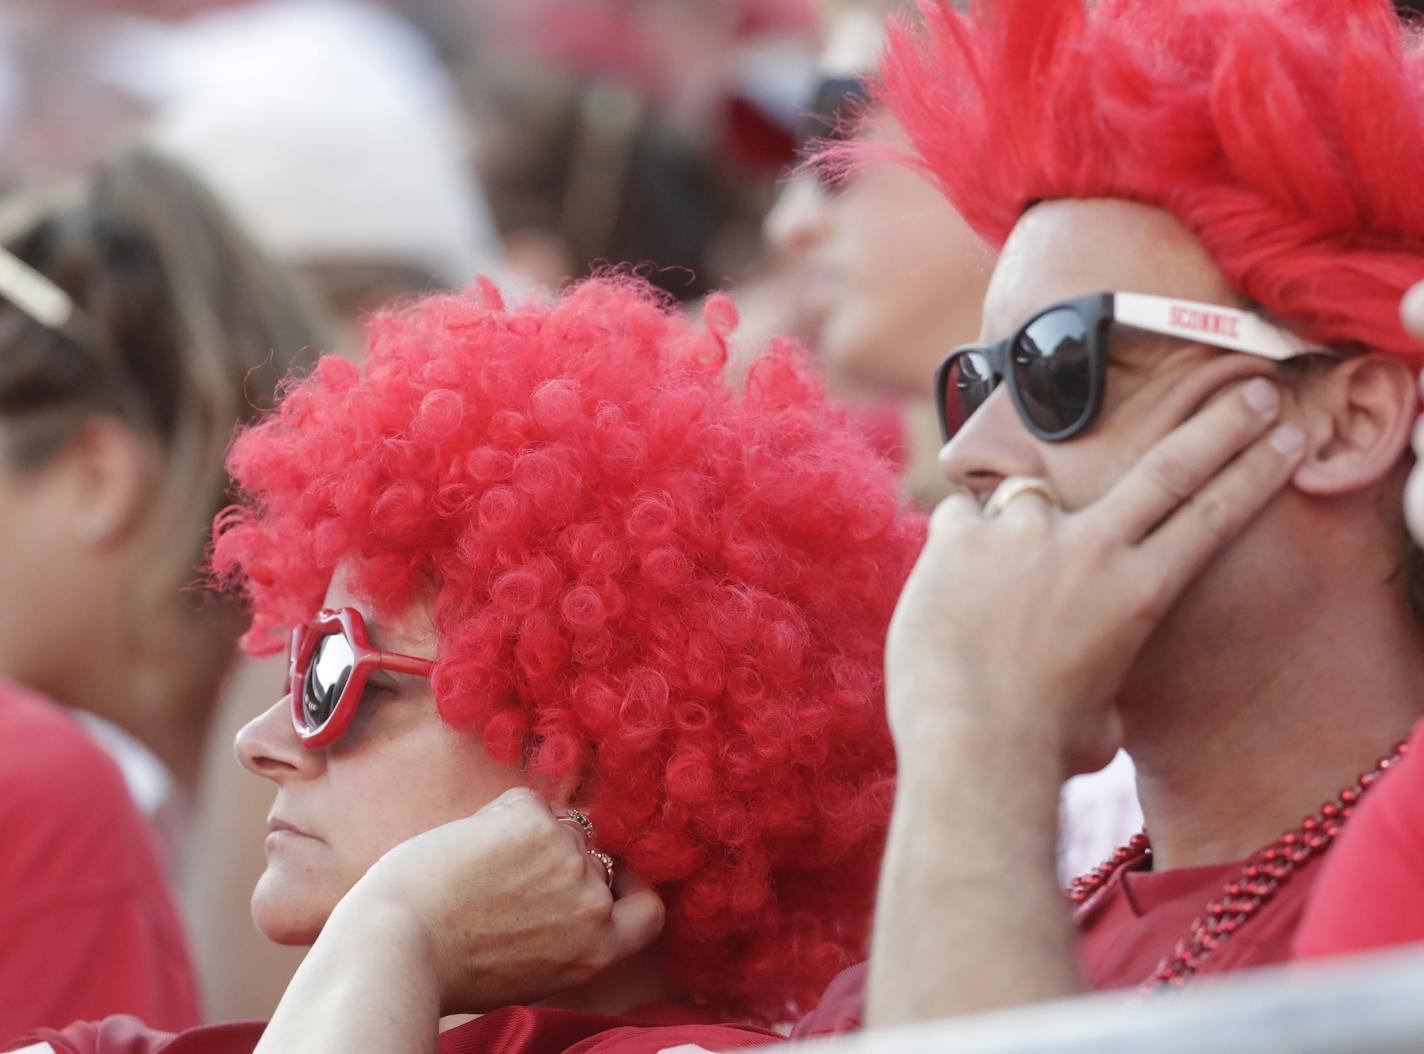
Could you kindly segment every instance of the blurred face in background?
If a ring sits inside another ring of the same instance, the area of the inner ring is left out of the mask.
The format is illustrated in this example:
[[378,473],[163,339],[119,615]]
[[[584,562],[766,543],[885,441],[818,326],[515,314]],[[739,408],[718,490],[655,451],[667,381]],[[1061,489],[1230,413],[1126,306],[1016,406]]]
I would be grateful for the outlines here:
[[[845,396],[928,395],[933,369],[951,347],[974,339],[979,327],[979,306],[994,261],[989,252],[931,183],[902,165],[889,160],[864,163],[832,186],[808,171],[791,176],[764,224],[765,242],[780,268],[790,272],[792,326],[823,360],[836,388]],[[882,37],[880,13],[852,6],[832,18],[821,60],[822,86],[849,85],[874,67]],[[904,136],[887,120],[871,112],[859,133],[896,153]],[[857,103],[853,89],[840,116],[853,116]],[[818,113],[823,122],[836,114]],[[821,91],[822,100],[837,93]]]
[[10,426],[0,421],[0,598],[0,669],[6,677],[56,695],[65,682],[64,670],[86,661],[109,662],[113,657],[105,641],[115,635],[109,627],[115,617],[116,569],[109,558],[114,552],[123,520],[131,511],[124,506],[138,496],[138,482],[130,471],[124,485],[131,493],[119,496],[115,476],[105,468],[120,461],[118,426],[87,432],[39,464],[24,464],[13,455],[15,434]]

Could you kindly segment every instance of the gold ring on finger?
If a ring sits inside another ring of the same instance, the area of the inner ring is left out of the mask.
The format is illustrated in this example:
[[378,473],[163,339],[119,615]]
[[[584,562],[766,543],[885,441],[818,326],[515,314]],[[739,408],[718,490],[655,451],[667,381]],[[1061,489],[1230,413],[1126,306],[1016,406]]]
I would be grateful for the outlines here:
[[593,848],[589,848],[585,851],[598,862],[604,869],[606,882],[610,888],[614,877],[615,862],[611,856],[599,850]]
[[583,811],[573,808],[564,809],[564,815],[557,817],[558,822],[575,828],[583,835],[586,841],[591,842],[595,839],[595,828],[590,818]]
[[1005,478],[990,496],[983,509],[984,518],[994,518],[1001,514],[1012,501],[1026,494],[1034,493],[1040,496],[1055,509],[1061,509],[1061,502],[1051,484],[1044,478],[1018,475]]

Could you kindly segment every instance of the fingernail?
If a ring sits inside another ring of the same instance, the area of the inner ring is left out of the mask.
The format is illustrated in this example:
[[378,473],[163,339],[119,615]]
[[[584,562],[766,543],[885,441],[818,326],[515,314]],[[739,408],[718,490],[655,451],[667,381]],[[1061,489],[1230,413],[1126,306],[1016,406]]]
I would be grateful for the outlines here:
[[1297,454],[1303,449],[1305,441],[1305,435],[1302,429],[1292,423],[1284,423],[1273,430],[1269,438],[1270,445],[1277,453],[1283,456],[1292,456]]
[[1264,416],[1269,416],[1275,413],[1280,403],[1280,396],[1276,386],[1263,378],[1256,378],[1247,383],[1243,390],[1243,397],[1249,407]]

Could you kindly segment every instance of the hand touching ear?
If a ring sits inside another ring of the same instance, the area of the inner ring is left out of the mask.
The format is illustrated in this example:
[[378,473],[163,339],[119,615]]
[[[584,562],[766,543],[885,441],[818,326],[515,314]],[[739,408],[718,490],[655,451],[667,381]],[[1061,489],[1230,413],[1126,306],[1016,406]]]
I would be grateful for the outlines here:
[[622,874],[610,889],[604,865],[591,855],[584,834],[558,819],[534,792],[521,788],[509,791],[471,816],[426,831],[391,850],[341,900],[285,993],[254,1054],[343,1054],[356,1049],[434,1054],[440,1015],[483,1012],[539,1000],[580,984],[648,946],[661,933],[665,910],[655,891]]
[[997,515],[986,516],[975,499],[961,493],[942,502],[931,519],[928,541],[898,603],[887,639],[887,704],[904,778],[922,759],[933,768],[944,766],[936,745],[942,725],[996,726],[1009,743],[1027,735],[1050,748],[1049,764],[1059,778],[1105,764],[1120,743],[1113,701],[1140,648],[1199,570],[1237,535],[1292,476],[1304,451],[1304,435],[1292,424],[1279,424],[1280,392],[1259,377],[1196,416],[1158,443],[1098,503],[1067,513],[1034,492],[1015,498]]
[[[939,505],[932,518],[927,543],[897,606],[887,639],[887,710],[900,764],[895,808],[882,871],[870,966],[866,1021],[876,1027],[1067,996],[1079,988],[1068,916],[1051,862],[1062,778],[1108,760],[1122,735],[1113,700],[1143,644],[1203,566],[1232,541],[1290,480],[1306,449],[1306,437],[1297,426],[1280,422],[1281,394],[1270,382],[1258,377],[1211,404],[1157,443],[1098,502],[1072,511],[1061,510],[1044,482],[1018,477],[1004,482],[985,508],[962,493]],[[942,910],[946,903],[973,904],[972,910]]]
[[427,947],[440,984],[442,1006],[449,1012],[482,1012],[513,1004],[532,1002],[586,981],[605,968],[639,952],[657,937],[663,926],[663,904],[652,890],[633,881],[620,881],[610,890],[603,865],[591,856],[584,835],[557,820],[546,803],[531,790],[520,788],[508,791],[470,817],[434,828],[394,848],[373,866],[347,897],[376,909],[389,908],[405,913]]

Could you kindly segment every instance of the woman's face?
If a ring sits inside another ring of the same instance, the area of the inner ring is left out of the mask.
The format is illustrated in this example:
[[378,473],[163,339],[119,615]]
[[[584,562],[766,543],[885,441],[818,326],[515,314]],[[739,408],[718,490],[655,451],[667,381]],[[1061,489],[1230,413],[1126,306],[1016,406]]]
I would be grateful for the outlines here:
[[[277,789],[265,844],[267,867],[253,892],[252,911],[257,927],[270,939],[283,944],[311,944],[339,900],[386,851],[419,833],[474,812],[521,781],[519,769],[495,763],[483,751],[478,733],[453,730],[439,719],[429,680],[382,670],[372,674],[349,729],[340,740],[321,750],[302,747],[291,725],[288,698],[282,699],[240,731],[235,742],[238,758],[250,771],[273,781]],[[386,622],[366,621],[373,647],[415,656],[435,657],[436,639],[430,611],[420,603]],[[325,608],[364,607],[347,589],[339,572],[326,595]]]

